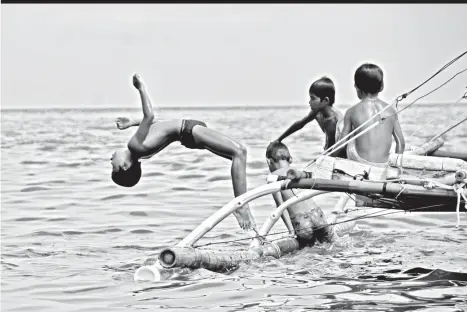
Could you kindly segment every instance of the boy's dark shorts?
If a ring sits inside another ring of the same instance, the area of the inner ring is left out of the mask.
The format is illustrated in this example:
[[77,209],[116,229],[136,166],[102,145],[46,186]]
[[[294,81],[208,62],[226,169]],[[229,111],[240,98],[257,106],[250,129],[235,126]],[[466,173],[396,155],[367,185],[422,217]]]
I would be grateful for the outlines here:
[[196,120],[184,119],[183,118],[182,122],[180,134],[180,141],[182,145],[190,149],[204,149],[204,146],[198,145],[200,144],[197,145],[195,141],[192,133],[193,127],[198,125],[200,126],[207,127],[207,126],[204,122]]

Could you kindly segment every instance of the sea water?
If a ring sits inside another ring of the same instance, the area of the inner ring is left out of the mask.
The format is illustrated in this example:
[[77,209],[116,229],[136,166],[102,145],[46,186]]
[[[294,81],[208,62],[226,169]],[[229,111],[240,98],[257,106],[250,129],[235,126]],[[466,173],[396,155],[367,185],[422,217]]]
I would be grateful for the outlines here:
[[[132,188],[121,188],[111,181],[110,157],[114,149],[123,148],[135,129],[117,130],[113,119],[120,116],[140,117],[142,113],[137,109],[2,110],[1,189],[1,311],[131,311],[148,310],[185,311],[316,311],[462,311],[467,308],[467,282],[441,281],[407,281],[417,275],[402,272],[417,268],[467,272],[467,216],[462,209],[460,229],[455,229],[456,213],[395,213],[358,220],[356,229],[337,246],[317,245],[277,259],[271,258],[247,263],[228,273],[216,273],[200,270],[162,282],[135,282],[132,275],[139,266],[154,259],[161,248],[176,244],[200,223],[233,198],[229,161],[204,150],[188,150],[176,142],[154,157],[142,162],[143,174],[139,184]],[[265,183],[268,170],[265,158],[265,150],[269,142],[276,138],[293,122],[305,116],[308,108],[304,107],[170,108],[157,110],[157,119],[190,118],[203,120],[210,127],[227,134],[247,147],[248,155],[248,190]],[[467,114],[467,105],[414,105],[399,115],[408,148],[425,142]],[[300,167],[323,151],[324,135],[314,121],[285,140],[292,154],[295,165]],[[230,215],[199,243],[220,242],[211,249],[246,248],[248,240],[240,241],[235,245],[223,246],[221,242],[248,237],[239,228],[234,217]],[[445,134],[445,150],[466,151],[467,122]],[[271,196],[264,196],[249,205],[258,224],[262,223],[275,206]],[[339,195],[329,194],[316,197],[316,202],[329,214]],[[363,216],[373,209],[349,212],[349,217]],[[272,232],[284,232],[285,226],[278,222]]]

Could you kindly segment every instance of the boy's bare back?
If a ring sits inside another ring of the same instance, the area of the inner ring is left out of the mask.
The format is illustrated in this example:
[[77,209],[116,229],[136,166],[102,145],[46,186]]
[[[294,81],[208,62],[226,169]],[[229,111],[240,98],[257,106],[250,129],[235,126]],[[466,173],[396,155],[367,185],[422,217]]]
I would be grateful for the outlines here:
[[396,124],[398,123],[396,111],[393,107],[387,109],[378,116],[367,122],[372,117],[389,105],[385,102],[377,98],[367,98],[347,110],[345,117],[345,122],[350,121],[352,131],[366,122],[368,123],[355,133],[356,135],[372,125],[375,122],[379,122],[383,117],[384,121],[364,134],[355,139],[356,146],[359,156],[370,162],[383,163],[387,161],[392,143],[392,138]]
[[379,66],[369,63],[365,63],[358,67],[355,72],[354,79],[357,96],[361,101],[347,110],[344,117],[343,129],[340,135],[340,139],[347,137],[345,140],[351,140],[347,136],[356,129],[361,127],[358,131],[354,132],[353,137],[368,129],[368,131],[364,133],[352,142],[348,142],[347,147],[347,158],[362,162],[368,162],[376,166],[385,166],[388,160],[392,142],[392,137],[394,137],[396,144],[396,153],[403,153],[405,146],[404,137],[398,119],[397,111],[386,103],[378,98],[379,93],[384,89],[384,75],[382,70]]

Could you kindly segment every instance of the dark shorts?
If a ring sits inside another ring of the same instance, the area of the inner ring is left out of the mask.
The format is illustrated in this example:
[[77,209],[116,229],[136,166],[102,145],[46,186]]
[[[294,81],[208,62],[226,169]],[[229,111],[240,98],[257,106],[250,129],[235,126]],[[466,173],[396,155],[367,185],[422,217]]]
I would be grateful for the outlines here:
[[204,149],[204,146],[197,145],[195,141],[192,133],[193,127],[199,125],[199,126],[208,127],[205,123],[200,121],[187,119],[183,119],[182,122],[180,134],[180,141],[182,145],[190,149]]

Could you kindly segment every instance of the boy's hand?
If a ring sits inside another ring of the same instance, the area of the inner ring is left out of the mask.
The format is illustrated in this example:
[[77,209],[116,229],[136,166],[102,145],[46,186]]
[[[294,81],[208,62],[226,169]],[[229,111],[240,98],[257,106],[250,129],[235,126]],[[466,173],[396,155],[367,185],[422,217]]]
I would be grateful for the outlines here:
[[131,120],[129,118],[125,117],[119,117],[115,120],[117,127],[117,128],[121,130],[129,128],[131,125]]
[[286,174],[287,179],[296,180],[298,180],[305,177],[305,173],[300,170],[292,168],[288,170]]

